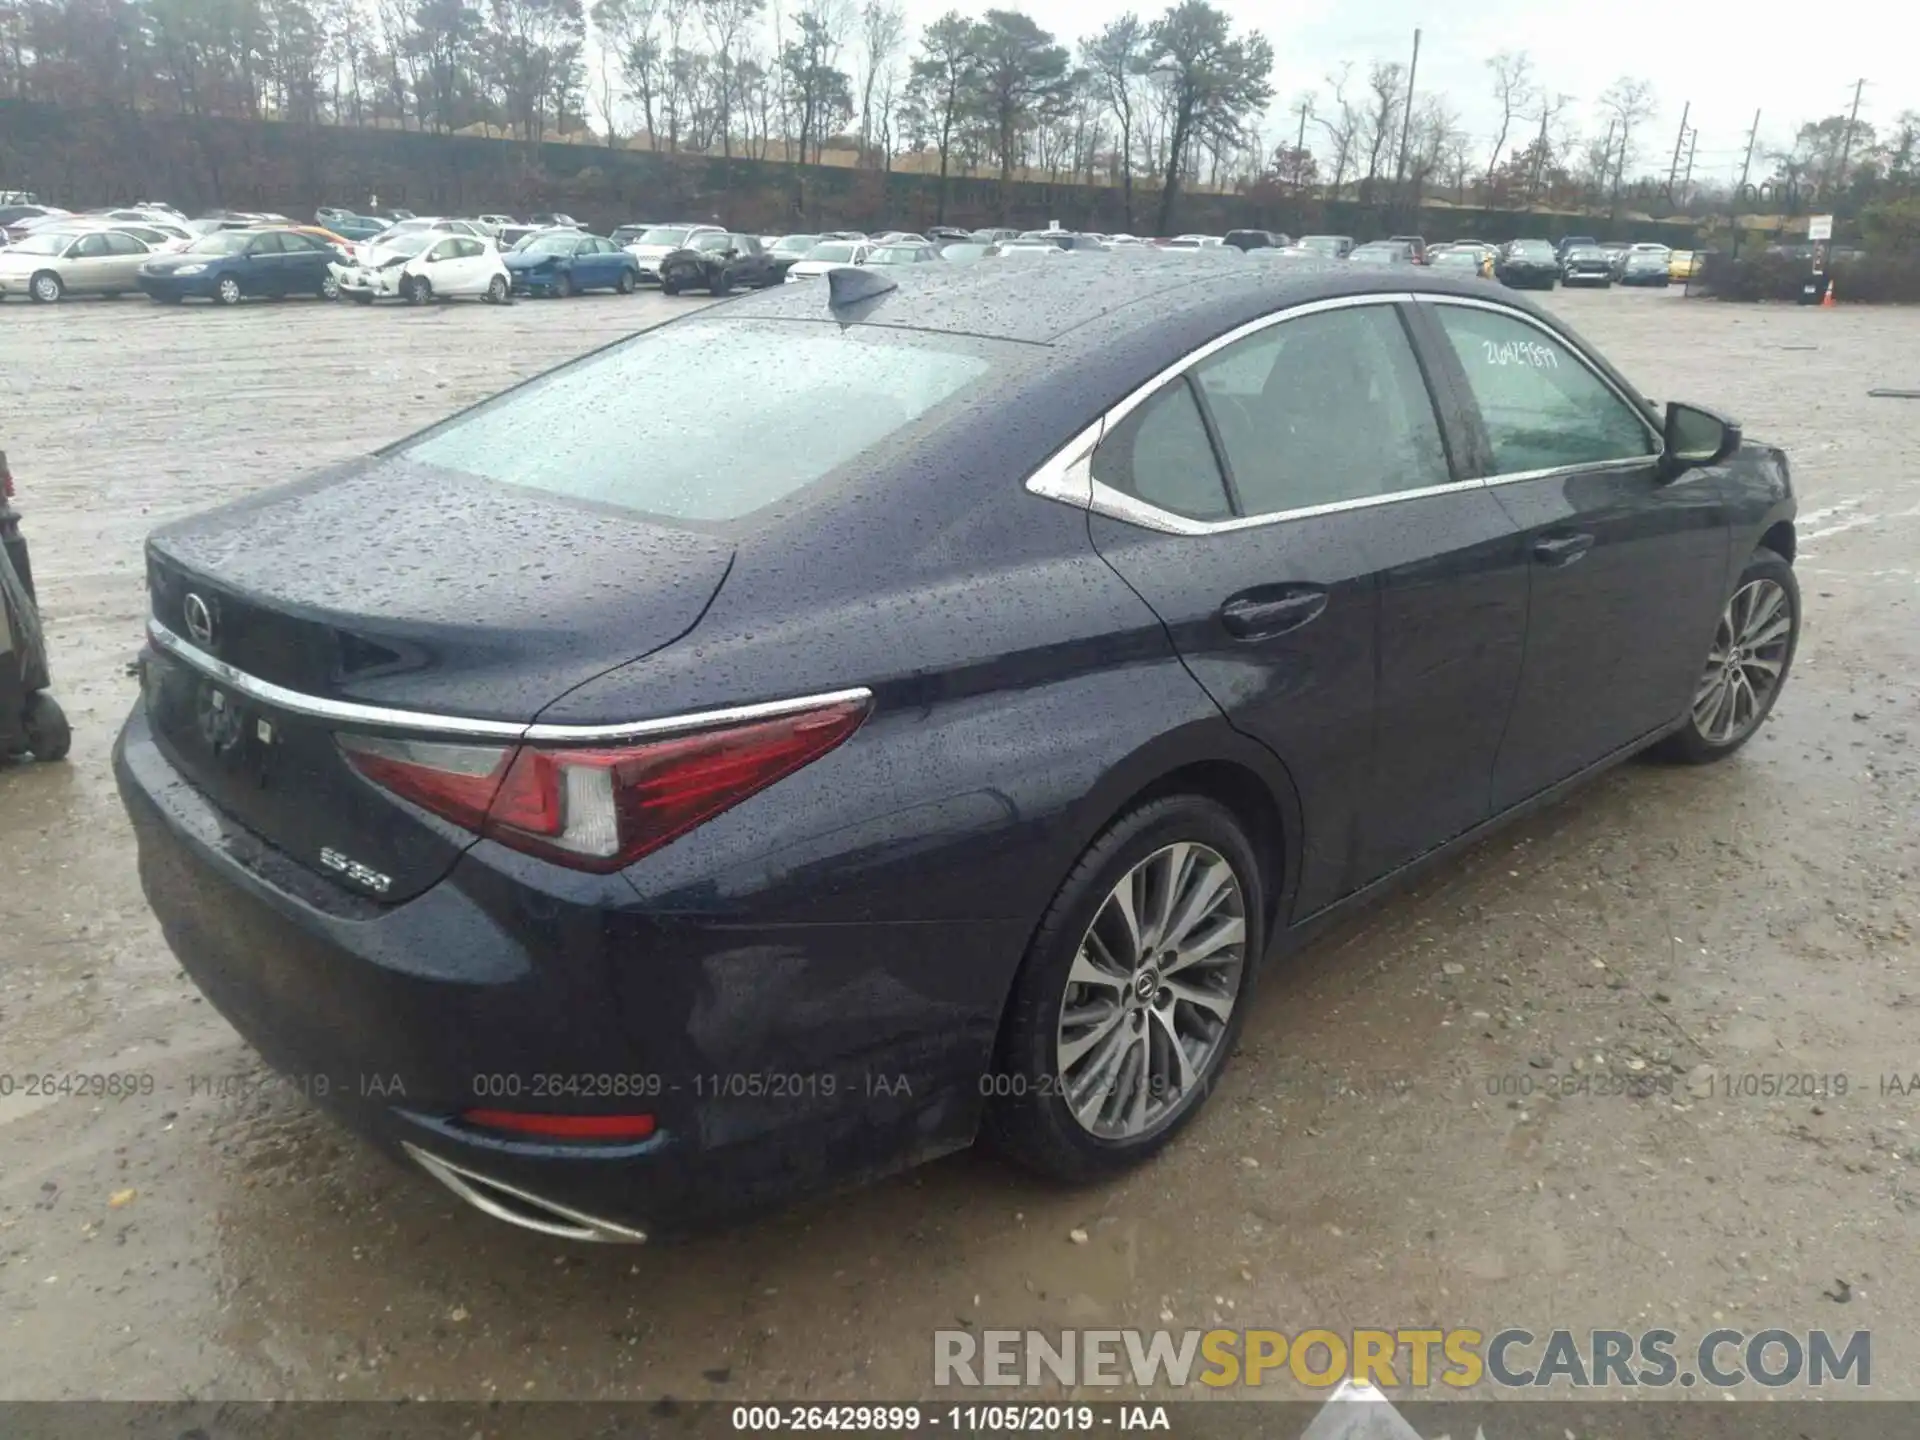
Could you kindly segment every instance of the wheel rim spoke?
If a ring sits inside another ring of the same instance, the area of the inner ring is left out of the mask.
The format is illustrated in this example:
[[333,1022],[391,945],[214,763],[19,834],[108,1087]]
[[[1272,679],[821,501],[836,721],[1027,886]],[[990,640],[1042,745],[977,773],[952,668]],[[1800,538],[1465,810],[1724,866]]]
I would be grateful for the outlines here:
[[1098,909],[1069,968],[1057,1024],[1055,1062],[1067,1107],[1084,1129],[1104,1139],[1126,1139],[1148,1134],[1168,1123],[1194,1097],[1217,1062],[1239,993],[1247,941],[1244,894],[1234,869],[1219,853],[1198,842],[1176,842],[1150,854],[1121,876]]
[[1773,580],[1760,578],[1741,586],[1727,602],[1694,695],[1691,712],[1697,732],[1712,745],[1729,744],[1750,734],[1765,715],[1784,670],[1797,619],[1785,589]]
[[1243,919],[1235,916],[1223,919],[1214,927],[1195,939],[1188,948],[1176,952],[1163,968],[1163,975],[1170,976],[1209,963],[1226,951],[1244,944],[1245,924]]

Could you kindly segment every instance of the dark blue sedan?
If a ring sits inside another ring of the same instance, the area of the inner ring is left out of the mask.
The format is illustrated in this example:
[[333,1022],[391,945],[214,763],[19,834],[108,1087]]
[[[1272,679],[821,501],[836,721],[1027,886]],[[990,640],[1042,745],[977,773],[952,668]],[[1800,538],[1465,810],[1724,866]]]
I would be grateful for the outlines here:
[[639,268],[633,255],[604,238],[570,230],[542,232],[527,236],[503,257],[511,278],[513,293],[563,297],[589,289],[610,289],[622,294],[632,293],[639,281]]
[[339,292],[329,266],[345,258],[321,238],[294,229],[219,230],[195,241],[186,250],[146,262],[136,275],[139,288],[157,302],[176,303],[190,297],[205,298],[230,307],[245,298],[305,295],[334,300]]
[[676,1233],[987,1139],[1052,1177],[1093,1180],[1152,1156],[1199,1111],[1234,1050],[1262,966],[1377,893],[1648,745],[1696,763],[1738,752],[1783,693],[1801,624],[1787,460],[1705,409],[1651,404],[1590,345],[1524,298],[1418,267],[1260,266],[1191,252],[1109,263],[832,268],[822,284],[773,286],[606,346],[378,452],[154,532],[141,692],[114,751],[146,896],[185,971],[265,1057],[350,1122],[490,1215],[551,1234],[606,1241]]

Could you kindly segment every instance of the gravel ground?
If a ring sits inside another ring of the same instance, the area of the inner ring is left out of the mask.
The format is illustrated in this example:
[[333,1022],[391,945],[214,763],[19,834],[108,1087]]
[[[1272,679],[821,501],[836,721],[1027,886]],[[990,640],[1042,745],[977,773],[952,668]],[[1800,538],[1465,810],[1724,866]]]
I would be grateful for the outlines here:
[[[1920,1071],[1912,1034],[1920,999],[1920,773],[1914,754],[1920,663],[1920,406],[1865,392],[1920,383],[1920,312],[1723,307],[1670,294],[1610,292],[1551,299],[1649,391],[1722,407],[1794,457],[1808,621],[1795,676],[1770,726],[1732,763],[1696,771],[1632,764],[1474,851],[1269,975],[1216,1101],[1162,1161],[1102,1190],[1054,1191],[973,1154],[710,1241],[638,1251],[570,1247],[483,1220],[422,1179],[375,1157],[281,1091],[179,972],[145,910],[106,762],[144,612],[139,541],[154,523],[384,442],[562,357],[685,308],[661,297],[369,312],[310,303],[168,310],[136,301],[0,306],[0,405],[42,590],[59,694],[78,728],[71,763],[0,772],[0,1035],[6,1072],[150,1074],[154,1093],[121,1100],[0,1096],[0,1397],[883,1398],[930,1394],[933,1329],[1160,1325],[1590,1327],[1872,1329],[1877,1395],[1920,1396],[1920,1115],[1889,1077]],[[1667,1076],[1670,1094],[1566,1093],[1584,1077]],[[1846,1094],[1776,1094],[1778,1076],[1844,1077]]]

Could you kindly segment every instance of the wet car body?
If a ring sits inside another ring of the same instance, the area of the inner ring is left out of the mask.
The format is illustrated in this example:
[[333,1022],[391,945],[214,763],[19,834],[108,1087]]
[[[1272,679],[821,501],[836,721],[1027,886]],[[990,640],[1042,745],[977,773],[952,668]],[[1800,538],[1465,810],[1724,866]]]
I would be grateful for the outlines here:
[[221,230],[202,237],[185,250],[147,261],[138,271],[138,288],[156,301],[176,303],[189,298],[203,298],[227,305],[249,298],[270,298],[300,295],[331,298],[338,292],[331,268],[345,257],[319,238],[287,227],[270,228]]
[[1597,245],[1570,248],[1562,265],[1562,283],[1568,286],[1595,285],[1605,288],[1612,286],[1615,278],[1615,258]]
[[[971,1142],[1021,953],[1061,879],[1118,812],[1176,781],[1246,806],[1275,867],[1268,904],[1282,950],[1389,883],[1664,733],[1743,556],[1793,515],[1780,454],[1750,442],[1685,485],[1656,480],[1655,457],[1520,476],[1495,493],[1488,437],[1457,387],[1480,346],[1435,339],[1442,306],[1565,346],[1656,431],[1647,402],[1551,319],[1474,281],[1306,264],[1280,269],[1143,257],[1136,266],[915,266],[859,303],[829,309],[826,285],[773,288],[633,338],[509,395],[646,359],[648,345],[704,343],[726,325],[778,332],[782,367],[833,374],[793,345],[938,346],[981,370],[973,389],[808,486],[732,519],[680,520],[468,477],[430,459],[463,422],[155,533],[147,551],[152,618],[140,700],[115,747],[116,775],[139,841],[142,883],[169,943],[203,991],[267,1057],[338,1114],[495,1212],[593,1239],[680,1232],[906,1165]],[[1389,515],[1310,506],[1277,523],[1215,527],[1114,498],[1084,466],[1108,408],[1169,392],[1168,368],[1254,328],[1353,309],[1421,346],[1456,478]],[[859,715],[839,744],[624,868],[599,874],[561,866],[392,798],[342,762],[340,734],[501,746],[601,745],[767,722],[802,706]],[[474,1107],[651,1116],[647,1133],[592,1144],[515,1136],[464,1119]],[[1540,551],[1572,515],[1604,535],[1594,566],[1534,596]],[[1276,586],[1319,594],[1315,624],[1289,625]],[[1594,673],[1594,607],[1606,603],[1606,656]],[[1236,591],[1258,612],[1247,630],[1221,604]],[[1380,651],[1378,637],[1411,623],[1419,642]]]
[[688,244],[659,258],[657,272],[662,290],[670,295],[688,289],[705,289],[717,297],[726,295],[734,288],[761,288],[782,281],[789,262],[778,262],[755,235],[703,232],[692,237]]
[[606,239],[567,229],[537,232],[503,257],[513,294],[562,297],[593,289],[606,289],[629,294],[640,282],[640,266],[632,254]]
[[1550,245],[1543,241],[1515,241],[1501,251],[1495,263],[1495,275],[1506,286],[1516,289],[1531,288],[1552,290],[1561,276],[1561,263]]
[[1617,283],[1627,286],[1645,285],[1666,288],[1670,283],[1670,256],[1664,251],[1631,251],[1623,259]]

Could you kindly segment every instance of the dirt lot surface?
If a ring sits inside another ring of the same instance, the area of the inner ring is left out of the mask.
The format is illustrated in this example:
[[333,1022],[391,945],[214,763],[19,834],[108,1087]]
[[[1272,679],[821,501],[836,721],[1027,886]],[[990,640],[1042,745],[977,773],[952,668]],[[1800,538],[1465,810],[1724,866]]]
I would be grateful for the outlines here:
[[[0,1108],[0,1397],[898,1397],[930,1394],[934,1329],[1161,1325],[1587,1327],[1872,1329],[1876,1394],[1920,1397],[1920,1096],[1898,1093],[1920,1066],[1920,590],[1920,403],[1867,397],[1868,387],[1920,385],[1920,312],[1725,307],[1656,292],[1553,296],[1551,301],[1649,391],[1721,407],[1793,455],[1808,621],[1794,677],[1772,723],[1733,763],[1689,771],[1636,762],[1488,843],[1269,976],[1216,1101],[1161,1162],[1101,1190],[1052,1191],[973,1154],[739,1232],[674,1248],[606,1249],[547,1241],[472,1214],[426,1179],[378,1158],[281,1091],[179,971],[144,907],[107,760],[145,610],[139,542],[153,524],[386,441],[551,362],[682,308],[659,297],[369,312],[311,303],[169,310],[135,301],[0,306],[0,442],[15,462],[61,695],[78,730],[70,764],[0,770],[0,1067],[14,1077]],[[27,1093],[24,1076],[151,1075],[154,1092],[123,1100]]]

